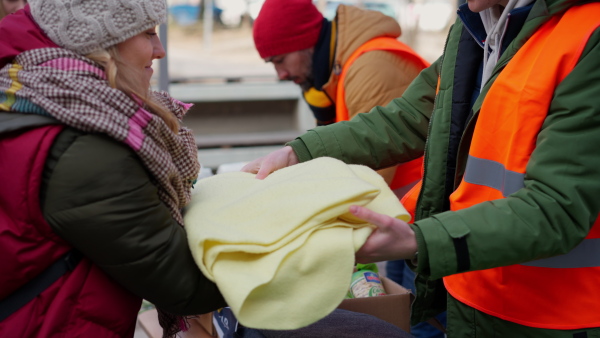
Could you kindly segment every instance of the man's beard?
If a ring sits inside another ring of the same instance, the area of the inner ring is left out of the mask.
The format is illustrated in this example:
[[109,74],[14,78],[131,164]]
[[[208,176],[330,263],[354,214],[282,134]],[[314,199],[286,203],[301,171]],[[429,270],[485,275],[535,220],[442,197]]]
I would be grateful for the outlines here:
[[305,81],[299,84],[300,88],[301,86],[302,91],[306,92],[307,91],[314,86],[314,77],[313,70],[312,57],[312,53],[307,52],[306,50],[307,62],[305,72]]
[[306,81],[303,82],[298,85],[301,87],[302,91],[306,92],[307,91],[314,86],[314,78],[311,73],[311,76],[306,78]]

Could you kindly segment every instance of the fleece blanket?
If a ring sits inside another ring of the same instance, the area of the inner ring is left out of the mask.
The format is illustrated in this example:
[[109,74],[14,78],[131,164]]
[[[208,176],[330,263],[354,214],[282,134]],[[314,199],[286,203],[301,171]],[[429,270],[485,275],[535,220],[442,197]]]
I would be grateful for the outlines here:
[[276,171],[263,180],[257,180],[253,174],[241,172],[224,173],[200,180],[184,218],[190,249],[198,266],[209,279],[215,282],[240,323],[248,327],[278,330],[296,329],[313,323],[331,313],[344,298],[349,287],[354,265],[354,254],[364,243],[375,227],[354,217],[348,210],[351,205],[365,206],[375,211],[408,221],[410,217],[383,179],[373,169],[358,165],[348,165],[336,159],[322,157]]

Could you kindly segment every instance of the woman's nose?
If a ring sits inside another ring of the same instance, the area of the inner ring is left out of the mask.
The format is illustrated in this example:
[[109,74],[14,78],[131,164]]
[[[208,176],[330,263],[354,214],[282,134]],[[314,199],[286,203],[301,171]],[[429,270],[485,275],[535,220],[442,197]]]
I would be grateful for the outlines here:
[[155,44],[154,42],[153,51],[153,59],[161,59],[165,57],[166,53],[160,39],[157,38]]

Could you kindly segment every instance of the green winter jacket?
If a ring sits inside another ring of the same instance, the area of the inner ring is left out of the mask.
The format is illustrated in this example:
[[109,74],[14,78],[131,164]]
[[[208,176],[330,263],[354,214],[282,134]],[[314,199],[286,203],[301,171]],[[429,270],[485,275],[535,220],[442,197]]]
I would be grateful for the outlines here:
[[[412,320],[413,324],[427,319],[444,310],[446,293],[440,278],[459,272],[453,238],[466,238],[470,262],[469,271],[509,265],[567,253],[587,235],[600,210],[600,157],[597,150],[600,141],[600,29],[593,32],[578,63],[570,75],[558,86],[527,169],[524,188],[507,198],[450,213],[448,197],[461,180],[477,115],[488,90],[504,67],[533,33],[553,15],[584,1],[550,0],[536,0],[522,28],[501,56],[490,79],[475,102],[463,133],[453,136],[453,115],[470,103],[458,94],[464,84],[465,71],[457,71],[459,66],[471,61],[460,46],[463,40],[472,39],[459,18],[450,30],[442,57],[419,75],[402,96],[384,107],[375,107],[368,113],[359,114],[350,121],[314,128],[290,143],[301,161],[327,155],[354,164],[362,164],[378,169],[413,159],[425,154],[424,178],[413,227],[417,237],[419,256],[416,285],[418,297],[413,305]],[[436,95],[438,76],[441,81]],[[580,170],[564,170],[574,166]],[[484,53],[480,47],[476,53]],[[458,78],[460,85],[454,86]]]
[[[178,315],[193,315],[210,312],[226,305],[216,285],[206,278],[195,263],[188,246],[186,232],[172,217],[168,208],[158,198],[156,186],[152,183],[151,176],[132,149],[102,134],[87,133],[66,127],[56,138],[48,155],[43,173],[40,197],[40,204],[46,220],[53,230],[116,281],[137,296],[148,300],[162,309]],[[57,123],[55,119],[14,113],[0,113],[0,135],[38,126]]]

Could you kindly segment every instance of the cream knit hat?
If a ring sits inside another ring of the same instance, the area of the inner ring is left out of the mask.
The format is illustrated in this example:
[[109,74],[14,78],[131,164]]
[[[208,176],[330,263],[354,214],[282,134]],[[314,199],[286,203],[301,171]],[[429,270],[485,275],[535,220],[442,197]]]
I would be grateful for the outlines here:
[[97,50],[115,45],[159,24],[166,22],[167,14],[166,0],[29,0],[32,15],[35,21],[54,43],[62,47],[73,51],[79,54],[84,55]]

